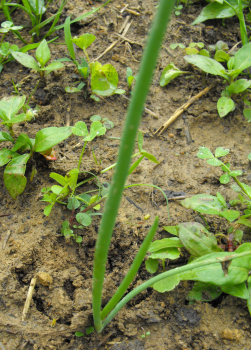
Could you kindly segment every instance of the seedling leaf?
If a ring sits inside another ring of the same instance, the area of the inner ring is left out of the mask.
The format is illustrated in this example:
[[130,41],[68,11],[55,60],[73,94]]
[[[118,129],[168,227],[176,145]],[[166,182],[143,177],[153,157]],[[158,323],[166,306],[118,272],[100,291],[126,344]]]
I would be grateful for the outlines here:
[[198,154],[197,152],[197,157],[203,159],[214,158],[214,156],[210,150],[208,148],[204,147],[200,147],[199,150]]
[[88,130],[86,124],[82,121],[78,121],[74,126],[72,129],[73,134],[79,136],[86,137],[84,136],[88,135]]
[[240,215],[239,211],[233,210],[226,210],[222,212],[221,215],[222,216],[227,219],[227,220],[232,222],[232,221],[236,220],[239,216]]
[[0,100],[0,118],[4,121],[10,121],[18,112],[22,107],[24,104],[26,97],[27,96],[14,96],[12,97],[4,98]]
[[149,258],[149,259],[145,261],[146,270],[150,273],[155,273],[157,271],[158,267],[158,261],[157,259],[153,259]]
[[41,43],[39,45],[36,51],[36,58],[38,62],[39,62],[42,68],[46,65],[45,64],[49,61],[50,57],[50,50],[47,43],[45,39],[43,39]]
[[179,275],[174,275],[174,276],[163,279],[153,284],[153,288],[159,292],[162,293],[173,290],[173,289],[179,284],[180,280],[178,276]]
[[6,167],[4,173],[4,182],[7,189],[9,193],[13,199],[16,199],[18,195],[20,195],[24,190],[25,189],[27,180],[25,176],[24,176],[26,168],[26,164],[29,159],[29,154],[25,154],[14,158],[11,161]]
[[168,84],[169,82],[177,77],[183,73],[188,73],[184,71],[182,71],[173,64],[175,63],[171,63],[167,65],[163,71],[161,76],[160,79],[160,86],[162,86],[162,87]]
[[215,151],[215,157],[222,157],[228,154],[230,150],[229,149],[225,149],[222,147],[218,147]]
[[12,55],[19,63],[28,68],[35,69],[33,70],[40,71],[40,68],[38,64],[35,59],[31,56],[25,53],[13,51],[14,50],[10,50],[10,51]]
[[72,41],[74,43],[79,47],[82,49],[86,49],[94,42],[96,38],[93,34],[86,33],[84,34],[77,38],[78,37],[73,38]]
[[227,97],[222,97],[218,100],[217,105],[217,109],[220,117],[223,117],[227,115],[227,114],[235,109],[235,104],[233,100],[231,98]]
[[55,145],[61,142],[72,134],[72,127],[62,127],[56,128],[58,127],[49,127],[39,131],[36,135],[35,140],[35,146],[34,148],[36,152],[41,152],[45,151],[49,149]]
[[225,68],[218,62],[208,57],[199,55],[191,55],[187,56],[184,56],[184,59],[190,63],[193,64],[205,72],[208,73],[215,75],[219,75],[227,80],[229,80],[229,78],[227,74],[225,74]]
[[89,135],[84,138],[84,141],[92,141],[96,136],[100,136],[105,134],[106,130],[106,128],[102,126],[102,123],[98,121],[96,121],[91,124],[90,133]]
[[85,226],[89,226],[91,224],[92,220],[91,216],[85,213],[79,213],[76,215],[76,219],[81,225]]
[[214,215],[218,215],[222,212],[221,211],[226,209],[218,199],[217,197],[210,195],[204,194],[200,194],[194,196],[190,198],[186,198],[185,200],[181,201],[182,205],[186,208],[190,208],[201,213],[209,214]]

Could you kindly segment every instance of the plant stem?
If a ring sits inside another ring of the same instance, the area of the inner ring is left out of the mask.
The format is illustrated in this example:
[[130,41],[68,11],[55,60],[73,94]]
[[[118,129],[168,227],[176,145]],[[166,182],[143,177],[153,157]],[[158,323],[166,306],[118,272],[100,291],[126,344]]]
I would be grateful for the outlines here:
[[145,52],[141,63],[138,80],[137,80],[133,96],[129,106],[125,127],[119,151],[117,166],[116,166],[109,195],[105,207],[104,214],[102,218],[95,249],[93,275],[93,310],[94,324],[95,328],[98,332],[102,332],[103,326],[101,316],[101,309],[102,293],[106,264],[110,242],[125,183],[128,173],[136,136],[144,106],[153,74],[162,40],[165,33],[168,20],[174,4],[174,0],[161,0],[158,9],[153,25]]
[[128,272],[119,286],[117,290],[111,299],[104,308],[101,312],[101,319],[104,319],[118,303],[124,294],[136,275],[141,264],[145,256],[149,246],[153,238],[158,226],[158,217],[156,217],[154,222],[146,237],[141,246]]
[[211,259],[200,262],[190,263],[190,264],[175,268],[171,270],[162,273],[150,279],[134,289],[129,293],[120,301],[103,322],[103,327],[105,327],[120,310],[122,307],[134,297],[146,289],[150,287],[155,283],[168,277],[183,273],[183,272],[191,270],[205,266],[223,262],[246,256],[251,255],[251,251],[238,254],[231,253],[231,255],[227,255],[230,253],[217,253],[223,256],[222,258],[218,257],[218,258]]

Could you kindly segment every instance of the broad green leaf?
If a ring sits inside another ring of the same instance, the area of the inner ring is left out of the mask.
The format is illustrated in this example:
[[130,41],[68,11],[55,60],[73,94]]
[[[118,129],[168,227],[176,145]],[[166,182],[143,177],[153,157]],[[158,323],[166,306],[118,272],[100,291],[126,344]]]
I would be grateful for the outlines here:
[[217,109],[220,117],[223,117],[227,115],[227,114],[235,109],[235,104],[233,100],[231,98],[227,97],[222,97],[218,100],[217,105]]
[[58,185],[55,185],[51,186],[51,191],[57,195],[61,194],[64,189],[64,187]]
[[[29,4],[33,10],[36,15],[41,15],[46,11],[46,7],[44,5],[44,0],[28,0],[29,2]],[[37,9],[37,5],[38,3],[38,7]]]
[[74,37],[72,40],[74,44],[75,44],[82,49],[86,49],[94,42],[96,38],[93,34],[86,33],[78,37]]
[[54,203],[47,205],[44,209],[44,214],[45,216],[49,216],[50,213],[54,205]]
[[[210,19],[221,18],[227,18],[236,15],[235,11],[231,8],[228,4],[224,3],[221,4],[217,2],[213,2],[204,7],[204,8],[200,14],[192,24],[193,25],[203,22]],[[229,3],[234,7],[237,12],[238,10],[238,0],[228,0]],[[242,2],[242,8],[246,8],[249,4]]]
[[25,102],[26,97],[24,96],[11,96],[13,97],[4,98],[0,100],[0,118],[4,121],[8,121],[12,119],[18,112],[21,109]]
[[208,57],[197,55],[191,55],[187,56],[184,56],[184,59],[190,63],[193,64],[205,72],[208,73],[215,75],[219,75],[227,80],[229,80],[229,78],[224,67],[218,62]]
[[92,220],[91,216],[85,213],[79,213],[76,215],[76,219],[81,225],[85,226],[89,226],[91,224]]
[[251,228],[251,221],[247,219],[243,218],[241,218],[235,222],[238,224],[241,224]]
[[164,226],[163,229],[172,234],[176,236],[178,236],[178,230],[177,226]]
[[8,42],[4,42],[0,47],[0,55],[5,56],[9,54],[9,50],[10,46]]
[[251,187],[247,185],[246,184],[241,182],[241,184],[244,189],[249,197],[251,198]]
[[153,259],[149,258],[149,259],[145,261],[146,270],[150,273],[155,273],[157,271],[158,267],[158,261],[157,259]]
[[12,120],[5,121],[4,124],[13,124],[23,122],[27,118],[25,113],[22,113],[18,115],[13,117],[13,118],[10,119]]
[[35,59],[31,56],[25,53],[20,52],[16,52],[12,50],[11,49],[11,53],[14,58],[21,64],[26,67],[29,68],[33,69],[37,71],[40,71],[40,68],[38,64]]
[[242,175],[242,171],[240,170],[235,170],[237,171],[233,171],[229,172],[229,174],[231,177],[235,177],[240,176]]
[[150,252],[152,253],[162,249],[174,247],[179,248],[179,247],[183,247],[183,244],[181,243],[179,238],[175,237],[170,237],[172,238],[165,238],[161,240],[156,240],[150,244],[149,249],[148,247],[148,252]]
[[219,297],[222,293],[221,287],[207,283],[199,282],[195,282],[193,288],[189,293],[186,298],[188,300],[192,301],[196,300],[205,301],[209,302]]
[[232,221],[236,220],[239,216],[240,215],[239,211],[233,210],[226,210],[222,212],[221,211],[221,216],[222,216],[227,219],[227,220],[232,222]]
[[141,130],[139,130],[138,133],[138,148],[140,152],[142,151],[144,139],[143,138],[143,134]]
[[6,164],[12,160],[14,158],[19,156],[19,154],[15,152],[14,152],[11,150],[5,148],[1,150],[0,151],[0,166],[2,166]]
[[243,299],[248,299],[249,297],[248,289],[247,288],[245,283],[243,282],[244,283],[233,285],[225,285],[221,287],[221,288],[223,292]]
[[230,55],[226,53],[226,52],[222,50],[218,50],[218,52],[217,50],[214,57],[214,61],[215,60],[219,62],[226,62],[230,59]]
[[47,75],[52,71],[63,68],[64,67],[63,63],[62,63],[58,61],[54,61],[47,66],[40,69],[42,71],[46,71],[46,75]]
[[203,159],[204,159],[214,158],[214,156],[210,150],[206,147],[200,147],[199,150],[198,154],[197,152],[197,157]]
[[86,124],[82,121],[78,121],[74,126],[72,129],[73,134],[79,136],[86,137],[84,136],[88,135],[88,130]]
[[29,159],[30,154],[25,154],[17,157],[11,160],[11,161],[6,167],[4,173],[4,182],[7,189],[9,193],[13,199],[16,199],[18,195],[20,195],[24,190],[25,189],[27,180],[25,176],[24,176],[26,168],[26,164]]
[[0,142],[7,141],[14,142],[14,140],[11,135],[6,132],[0,132]]
[[230,177],[231,178],[229,174],[224,174],[220,176],[220,183],[225,184],[226,184],[230,181]]
[[76,209],[80,207],[81,204],[75,196],[68,198],[68,203],[67,208],[70,210]]
[[55,145],[61,142],[67,138],[72,134],[72,127],[58,127],[60,128],[54,127],[50,127],[43,129],[38,132],[35,137],[35,146],[34,150],[37,152],[41,152],[45,151],[49,149]]
[[152,288],[158,291],[158,292],[162,293],[173,290],[178,284],[179,284],[180,280],[177,274],[173,276],[169,277],[161,280],[153,284]]
[[90,117],[90,121],[94,122],[95,121],[101,121],[102,117],[101,119],[101,116],[97,115],[92,115],[94,116]]
[[51,174],[50,172],[50,177],[59,183],[60,185],[65,186],[66,186],[68,182],[67,181],[62,175],[52,172]]
[[247,122],[251,122],[251,109],[244,109],[243,112],[244,116],[247,120]]
[[186,199],[181,201],[182,205],[186,208],[190,208],[201,213],[209,214],[214,215],[218,215],[222,212],[221,211],[226,209],[219,200],[215,196],[204,194],[199,194]]
[[222,163],[219,159],[215,158],[211,158],[213,159],[209,159],[208,158],[207,163],[213,166],[220,166]]
[[228,86],[226,89],[230,95],[235,94],[237,94],[244,91],[250,87],[251,85],[251,80],[241,79],[238,80]]
[[118,75],[116,70],[112,65],[108,64],[107,64],[103,66],[98,62],[94,62],[92,65],[91,70],[91,88],[93,92],[94,93],[101,96],[107,96],[112,95],[115,91],[117,87],[118,81]]
[[222,147],[218,147],[215,151],[215,157],[222,157],[228,154],[230,150],[229,149],[225,149]]
[[223,251],[217,244],[217,241],[214,235],[207,230],[204,226],[198,223],[194,222],[189,222],[187,223],[178,224],[178,229],[179,237],[181,242],[184,246],[187,251],[193,256],[197,257],[215,252]]
[[173,64],[175,63],[171,63],[167,65],[163,71],[160,78],[160,86],[162,86],[162,87],[168,84],[170,81],[174,79],[180,75],[184,73],[188,73],[186,71],[182,71]]
[[179,258],[180,256],[180,251],[176,248],[172,247],[174,248],[167,248],[161,249],[153,253],[151,253],[150,258],[154,259],[158,259],[162,260],[169,259],[174,260]]
[[241,71],[251,66],[251,42],[249,42],[249,43],[243,46],[242,47],[242,48],[237,51],[234,57],[234,60],[233,69],[237,69]]
[[31,141],[29,137],[25,134],[20,134],[16,141],[14,147],[13,145],[12,151],[14,151],[14,152],[20,149],[21,147],[26,146],[26,148],[30,148],[31,151],[33,148],[32,142]]
[[203,56],[210,57],[210,54],[208,50],[204,49],[200,50],[198,54]]
[[101,122],[97,121],[96,121],[91,124],[90,133],[89,135],[84,138],[84,141],[92,141],[96,136],[100,136],[105,134],[106,130],[105,126],[104,128]]
[[42,69],[49,60],[50,58],[50,50],[47,43],[45,39],[43,39],[39,45],[36,51],[36,57],[37,61],[41,64]]

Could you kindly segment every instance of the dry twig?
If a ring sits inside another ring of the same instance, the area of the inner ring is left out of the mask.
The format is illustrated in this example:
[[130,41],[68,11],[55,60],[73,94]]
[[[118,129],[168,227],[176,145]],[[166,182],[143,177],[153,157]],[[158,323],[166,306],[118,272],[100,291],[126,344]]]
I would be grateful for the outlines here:
[[176,111],[158,130],[153,134],[155,134],[159,133],[159,135],[163,133],[181,114],[192,104],[198,99],[209,91],[213,86],[214,85],[210,85],[202,91],[193,97],[179,108]]

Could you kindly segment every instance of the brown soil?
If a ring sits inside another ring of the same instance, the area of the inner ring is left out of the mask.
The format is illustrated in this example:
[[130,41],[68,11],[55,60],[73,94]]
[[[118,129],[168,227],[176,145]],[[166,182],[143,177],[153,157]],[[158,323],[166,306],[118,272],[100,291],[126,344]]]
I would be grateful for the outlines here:
[[[212,349],[251,349],[251,324],[246,301],[225,295],[211,304],[203,303],[187,305],[186,296],[193,283],[182,283],[172,292],[161,294],[149,288],[130,302],[105,329],[102,334],[93,333],[87,337],[77,338],[74,333],[92,325],[91,287],[93,254],[100,217],[96,216],[93,224],[78,234],[83,236],[82,244],[66,241],[60,232],[61,223],[70,218],[70,211],[57,204],[48,218],[43,215],[45,203],[40,201],[42,188],[54,184],[49,175],[53,170],[63,174],[76,167],[81,149],[78,138],[73,136],[56,147],[58,161],[49,163],[40,157],[36,158],[38,174],[33,182],[29,181],[23,194],[13,201],[1,181],[1,214],[10,214],[1,218],[0,251],[1,268],[0,273],[0,348],[4,350],[91,349],[133,350],[148,349]],[[225,21],[225,27],[220,20],[194,27],[190,25],[201,10],[202,4],[197,3],[184,9],[179,17],[173,16],[165,38],[146,106],[158,115],[158,119],[145,112],[140,129],[144,132],[144,148],[155,156],[161,163],[157,166],[145,159],[129,179],[129,183],[145,183],[159,185],[163,190],[183,192],[189,196],[201,193],[216,194],[217,190],[229,200],[235,195],[229,186],[222,186],[219,181],[220,170],[195,157],[198,149],[202,144],[212,150],[220,146],[231,149],[228,159],[234,169],[243,169],[243,182],[250,183],[250,164],[247,159],[250,149],[251,128],[238,108],[227,117],[220,120],[215,105],[221,90],[220,83],[206,95],[192,105],[185,114],[193,142],[188,143],[186,125],[181,117],[159,137],[154,136],[154,131],[161,126],[176,109],[215,80],[211,75],[202,80],[200,73],[186,63],[180,50],[170,50],[169,45],[174,42],[181,42],[187,45],[191,42],[204,42],[206,47],[220,39],[228,42],[232,46],[240,40],[237,20],[233,18]],[[115,127],[88,147],[82,163],[82,171],[97,172],[115,162],[119,141],[106,136],[120,137],[128,102],[120,96],[114,96],[103,99],[98,104],[82,94],[67,94],[63,88],[78,79],[73,65],[66,63],[65,68],[46,77],[46,86],[39,88],[32,103],[40,103],[41,111],[35,121],[14,127],[17,133],[25,132],[32,137],[43,127],[66,125],[68,120],[72,126],[79,120],[89,121],[90,116],[97,114],[114,121]],[[184,208],[176,201],[170,203],[171,222],[169,223],[164,198],[149,187],[134,187],[125,191],[125,196],[134,201],[142,210],[138,209],[124,197],[118,216],[109,254],[103,299],[107,302],[127,271],[155,215],[160,216],[160,225],[155,238],[160,239],[169,236],[161,227],[199,219],[197,214]],[[151,0],[139,1],[129,0],[128,7],[139,12],[140,16],[131,16],[132,23],[127,36],[133,43],[119,43],[100,59],[101,64],[112,63],[118,71],[121,88],[126,88],[126,67],[131,67],[136,74],[157,1]],[[116,34],[124,21],[119,12],[124,6],[122,0],[115,0],[90,19],[72,26],[73,35],[80,35],[87,32],[95,34],[97,38],[89,50],[91,59],[97,57],[117,38]],[[11,79],[21,84],[21,91],[28,96],[36,84],[37,74],[13,61],[5,65],[2,73],[0,97],[9,96],[13,90]],[[54,280],[49,286],[37,283],[26,321],[20,321],[31,279],[39,272],[46,272]],[[194,74],[181,76],[164,88],[159,87],[159,80],[162,69],[172,61],[179,67]],[[77,16],[92,9],[92,2],[73,0],[66,5],[60,24],[70,15]],[[143,264],[130,289],[151,277]],[[66,46],[51,44],[53,59],[67,56]],[[210,216],[209,222],[212,232],[225,228],[225,221]],[[23,13],[16,16],[16,24],[30,23]],[[109,182],[112,175],[112,171],[99,176],[101,182]],[[92,156],[92,148],[101,164],[100,168],[95,165]],[[143,339],[139,336],[149,331],[150,335]],[[63,33],[61,29],[58,41],[63,42]],[[245,230],[245,240],[249,241],[250,235]],[[151,214],[148,222],[143,219],[146,214]],[[8,232],[10,236],[3,250]],[[93,188],[90,183],[84,190]],[[7,39],[15,42],[10,34]],[[57,323],[52,327],[53,318]],[[179,261],[175,264],[181,264],[186,261]]]

